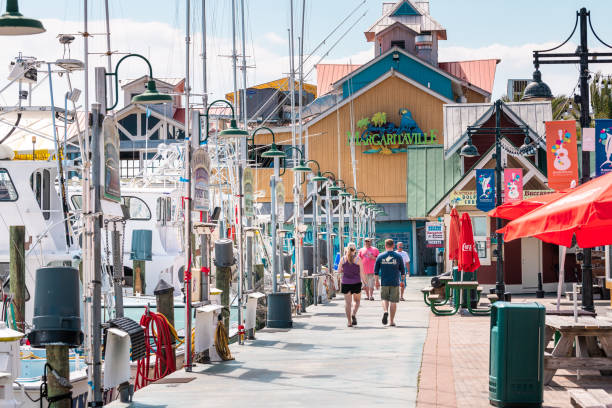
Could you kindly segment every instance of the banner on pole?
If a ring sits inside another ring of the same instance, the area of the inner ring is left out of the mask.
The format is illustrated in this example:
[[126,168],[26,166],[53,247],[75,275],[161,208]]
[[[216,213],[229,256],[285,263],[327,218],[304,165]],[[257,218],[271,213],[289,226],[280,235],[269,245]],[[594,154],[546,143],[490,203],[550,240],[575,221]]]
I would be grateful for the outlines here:
[[198,211],[209,211],[210,209],[209,187],[210,163],[210,158],[208,154],[207,149],[203,147],[200,147],[194,150],[192,161],[193,181],[193,210]]
[[285,215],[284,211],[285,207],[285,190],[284,185],[282,181],[278,180],[276,186],[276,195],[277,217],[277,222],[282,224],[285,220]]
[[254,212],[253,206],[254,198],[253,183],[254,177],[252,168],[246,167],[243,172],[243,185],[244,207],[244,215],[247,217],[254,217]]
[[493,169],[476,169],[476,189],[477,194],[476,201],[476,207],[482,211],[487,212],[495,208],[495,175]]
[[103,157],[102,166],[102,196],[101,198],[118,203],[121,199],[120,184],[120,178],[119,135],[116,122],[114,116],[106,116],[103,121],[102,126],[102,137],[101,137]]
[[520,168],[508,168],[504,170],[504,203],[515,201],[523,200],[523,170]]
[[582,151],[587,151],[594,152],[595,150],[595,128],[582,128]]
[[566,121],[545,121],[547,146],[547,156],[548,184],[550,188],[557,190],[562,190],[570,187],[573,180],[578,181],[578,164],[576,136],[576,123],[573,119]]
[[595,122],[596,142],[595,151],[595,169],[597,177],[612,171],[612,119],[596,119]]

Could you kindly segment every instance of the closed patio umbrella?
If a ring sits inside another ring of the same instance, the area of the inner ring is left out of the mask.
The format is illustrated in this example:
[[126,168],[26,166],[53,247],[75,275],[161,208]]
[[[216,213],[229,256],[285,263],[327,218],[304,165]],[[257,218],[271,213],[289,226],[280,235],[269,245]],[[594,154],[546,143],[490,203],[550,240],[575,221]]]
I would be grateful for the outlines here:
[[460,224],[458,211],[454,207],[450,213],[449,237],[448,240],[448,256],[449,260],[459,260],[460,236]]
[[480,267],[480,263],[477,252],[475,247],[471,219],[468,213],[464,213],[461,217],[460,240],[461,245],[460,247],[458,264],[461,271],[464,272],[474,272]]

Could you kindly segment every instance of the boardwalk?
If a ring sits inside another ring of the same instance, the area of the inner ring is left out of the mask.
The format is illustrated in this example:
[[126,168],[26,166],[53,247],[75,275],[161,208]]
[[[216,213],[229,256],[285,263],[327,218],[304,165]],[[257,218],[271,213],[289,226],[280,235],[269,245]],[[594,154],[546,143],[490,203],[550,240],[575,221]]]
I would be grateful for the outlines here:
[[[288,331],[264,330],[257,333],[257,340],[242,346],[235,344],[231,348],[236,361],[206,365],[198,364],[192,373],[176,372],[171,377],[196,377],[191,382],[182,384],[151,385],[136,393],[131,408],[174,407],[231,407],[245,404],[251,407],[325,406],[329,404],[356,407],[415,407],[419,368],[428,325],[429,310],[423,307],[419,289],[424,283],[424,279],[409,279],[406,302],[400,303],[396,320],[398,327],[383,327],[381,323],[382,311],[379,301],[364,301],[358,315],[358,328],[347,328],[344,315],[342,295],[327,305],[310,306],[307,314],[294,318],[294,328]],[[116,402],[109,406],[118,407],[126,405]]]

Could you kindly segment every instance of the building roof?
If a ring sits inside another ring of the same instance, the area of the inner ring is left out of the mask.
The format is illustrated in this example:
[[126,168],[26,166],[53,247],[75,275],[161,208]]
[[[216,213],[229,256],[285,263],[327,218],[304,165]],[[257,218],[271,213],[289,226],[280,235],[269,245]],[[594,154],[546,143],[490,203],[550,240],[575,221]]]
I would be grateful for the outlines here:
[[[290,85],[289,77],[286,77],[275,80],[257,85],[251,86],[247,89],[264,89],[269,88],[276,89],[280,91],[289,91]],[[313,94],[316,98],[317,94],[317,88],[315,85],[304,83],[303,86],[304,91]],[[234,103],[234,92],[229,93],[225,94],[225,98],[230,102]],[[299,91],[299,81],[295,81],[295,85],[294,89]]]
[[317,91],[319,96],[325,95],[333,89],[333,84],[339,80],[360,67],[362,65],[356,64],[316,64],[317,78]]
[[[158,77],[152,79],[154,79],[156,83],[161,82],[166,84],[171,87],[175,88],[180,85],[184,82],[184,78],[156,78]],[[119,81],[121,89],[135,82],[141,81],[146,78],[150,78],[146,75],[140,77],[135,79],[125,79]]]
[[[494,113],[494,103],[468,103],[466,104],[447,104],[443,106],[444,122],[444,139],[445,157],[448,158],[467,141],[467,126],[479,126],[488,120]],[[552,120],[552,109],[550,101],[539,101],[537,102],[516,102],[502,103],[502,111],[518,125],[527,125],[531,139],[540,142],[540,146],[544,148],[541,141],[545,139],[545,126],[544,122]]]
[[439,67],[445,71],[469,83],[490,93],[492,93],[495,78],[496,66],[501,60],[497,59],[485,59],[483,60],[453,61],[454,62],[440,62]]
[[404,0],[393,3],[383,3],[383,15],[364,33],[368,42],[374,41],[375,36],[390,26],[398,22],[410,29],[418,33],[427,32],[435,32],[440,40],[447,40],[446,29],[429,15],[429,1],[416,1]]

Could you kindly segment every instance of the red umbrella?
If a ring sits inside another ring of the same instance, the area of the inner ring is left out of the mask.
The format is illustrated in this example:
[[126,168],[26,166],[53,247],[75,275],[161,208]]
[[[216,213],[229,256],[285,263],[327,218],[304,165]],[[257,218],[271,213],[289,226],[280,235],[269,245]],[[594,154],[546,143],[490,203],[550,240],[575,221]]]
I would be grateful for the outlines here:
[[507,224],[503,229],[506,241],[533,236],[547,242],[568,247],[572,246],[572,238],[575,234],[577,243],[581,248],[588,248],[601,245],[612,245],[612,173],[608,173],[575,188],[553,201],[538,208]]
[[473,232],[471,220],[468,214],[464,213],[461,218],[461,224],[460,239],[461,245],[458,263],[459,269],[463,272],[472,272],[480,267],[480,263],[474,243]]
[[552,193],[541,195],[517,201],[509,202],[501,205],[488,212],[489,217],[503,218],[504,219],[513,220],[526,214],[545,204],[546,204],[559,198],[566,193],[564,192],[556,192]]
[[458,211],[454,207],[450,213],[449,237],[448,240],[448,254],[449,260],[459,260],[460,236],[460,224]]

